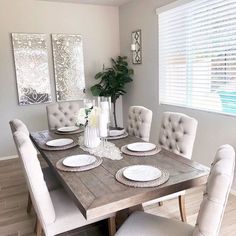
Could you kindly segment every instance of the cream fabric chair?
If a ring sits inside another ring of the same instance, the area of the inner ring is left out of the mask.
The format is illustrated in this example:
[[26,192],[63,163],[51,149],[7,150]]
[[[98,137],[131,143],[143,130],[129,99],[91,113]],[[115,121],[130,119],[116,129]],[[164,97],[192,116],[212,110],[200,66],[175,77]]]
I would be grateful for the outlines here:
[[121,227],[115,235],[118,236],[215,236],[219,235],[219,232],[223,216],[228,197],[231,187],[234,174],[235,160],[235,153],[233,148],[229,145],[224,145],[219,148],[211,168],[210,174],[208,178],[206,189],[200,208],[197,220],[195,227],[188,224],[142,212],[137,212],[133,213]]
[[[197,120],[182,113],[164,112],[160,130],[159,137],[159,145],[163,148],[167,150],[187,158],[191,159],[194,142],[196,134],[197,126],[198,123]],[[185,204],[185,200],[184,196],[186,191],[182,191],[176,193],[165,196],[158,199],[153,200],[143,204],[145,206],[153,204],[158,202],[161,206],[163,201],[179,197],[179,205],[181,217],[182,221],[186,222]]]
[[25,124],[20,120],[18,119],[14,119],[9,122],[12,133],[13,135],[14,133],[14,132],[18,131],[22,131],[24,133],[29,136],[29,131]]
[[37,228],[36,235],[41,236],[43,230],[46,236],[50,236],[69,231],[70,230],[90,224],[94,222],[112,217],[115,215],[109,215],[99,218],[87,221],[73,202],[66,193],[63,188],[55,190],[49,192],[43,177],[43,174],[37,157],[37,153],[29,137],[25,134],[19,131],[16,131],[13,136],[19,153],[20,159],[22,162],[25,176],[26,180],[30,193],[31,197],[37,216]]
[[[57,178],[54,174],[50,167],[45,167],[42,169],[43,173],[44,179],[46,183],[49,190],[53,190],[61,187],[61,185]],[[11,128],[12,134],[13,135],[16,131],[20,131],[24,133],[25,135],[29,136],[29,131],[25,124],[20,120],[18,119],[14,119],[9,122]],[[30,196],[29,194],[27,209],[28,214],[31,210],[31,207],[32,205]]]
[[151,125],[152,121],[152,111],[144,107],[140,106],[132,106],[129,108],[128,121],[128,125],[127,130],[130,136],[131,135],[142,139],[145,141],[149,141]]
[[[44,167],[43,170],[44,178],[46,183],[49,190],[57,189],[57,188],[61,187],[61,186],[57,178],[53,173],[51,169],[48,167]],[[14,119],[9,122],[13,135],[16,131],[21,131],[28,136],[29,136],[29,131],[27,127],[21,120],[17,119]]]
[[68,126],[74,126],[76,122],[75,117],[76,113],[81,107],[81,101],[72,101],[68,102],[63,102],[59,103],[51,104],[46,107],[47,112],[48,124],[49,130],[53,130],[57,129],[61,127]]
[[191,159],[197,128],[197,124],[198,124],[197,120],[184,114],[180,113],[168,112],[164,112],[159,135],[159,145],[163,148],[177,154],[185,157],[189,159]]

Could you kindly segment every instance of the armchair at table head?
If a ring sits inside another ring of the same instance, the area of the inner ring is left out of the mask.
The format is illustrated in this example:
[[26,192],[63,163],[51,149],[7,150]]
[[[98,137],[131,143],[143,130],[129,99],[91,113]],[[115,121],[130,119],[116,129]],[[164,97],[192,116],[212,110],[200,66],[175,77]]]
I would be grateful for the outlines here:
[[29,131],[27,127],[21,120],[17,119],[14,119],[9,122],[11,129],[13,135],[16,131],[21,131],[27,135],[29,136]]
[[37,152],[32,143],[29,137],[21,131],[16,131],[13,136],[18,152],[22,165],[27,184],[33,204],[36,212],[40,217],[40,222],[43,227],[54,222],[55,218],[55,212],[46,183],[45,184],[43,173],[41,168],[40,163],[37,157]]

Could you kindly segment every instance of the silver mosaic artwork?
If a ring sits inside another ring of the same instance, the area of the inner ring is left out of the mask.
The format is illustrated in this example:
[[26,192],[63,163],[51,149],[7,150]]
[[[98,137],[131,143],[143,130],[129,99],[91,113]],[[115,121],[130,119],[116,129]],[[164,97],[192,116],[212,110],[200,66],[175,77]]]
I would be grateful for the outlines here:
[[51,102],[51,95],[49,74],[48,63],[48,59],[46,43],[46,34],[36,34],[12,33],[12,39],[14,55],[16,74],[17,84],[19,103],[21,105],[25,105],[45,103]]
[[81,35],[56,34],[52,34],[53,55],[54,59],[55,80],[56,86],[56,93],[57,101],[64,101],[79,100],[85,98],[85,82],[84,69],[83,50],[82,39]]

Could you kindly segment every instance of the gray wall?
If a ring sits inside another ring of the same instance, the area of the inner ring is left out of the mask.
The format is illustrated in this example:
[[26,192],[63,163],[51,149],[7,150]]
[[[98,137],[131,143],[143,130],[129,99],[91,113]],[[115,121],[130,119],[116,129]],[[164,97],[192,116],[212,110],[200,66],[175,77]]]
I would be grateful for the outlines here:
[[[197,135],[193,152],[193,159],[209,166],[213,159],[218,146],[223,144],[228,143],[236,147],[236,117],[232,117],[218,114],[171,106],[159,105],[158,96],[158,21],[155,12],[156,8],[157,8],[173,1],[167,0],[150,0],[146,1],[138,0],[120,7],[120,30],[121,54],[128,55],[131,57],[130,47],[131,41],[131,33],[133,30],[140,29],[142,30],[143,62],[143,64],[134,66],[135,74],[134,82],[129,87],[128,94],[123,97],[123,109],[124,119],[130,105],[142,105],[147,107],[154,112],[153,123],[152,127],[151,140],[155,142],[157,139],[161,116],[164,111],[172,111],[181,112],[196,118],[199,122]],[[234,189],[236,189],[236,182],[234,185]]]
[[[26,123],[30,130],[41,130],[47,128],[45,105],[18,106],[17,92],[10,34],[11,32],[47,33],[48,51],[53,100],[55,103],[54,79],[53,75],[52,60],[50,37],[50,33],[77,33],[83,36],[86,83],[87,89],[95,82],[94,75],[101,70],[103,62],[108,64],[110,57],[115,57],[120,53],[119,36],[119,15],[117,7],[112,7],[84,5],[69,3],[63,3],[29,0],[0,0],[0,135],[0,158],[6,156],[14,155],[16,152],[13,143],[8,123],[11,118],[20,118]],[[118,112],[122,119],[121,101],[118,107]]]

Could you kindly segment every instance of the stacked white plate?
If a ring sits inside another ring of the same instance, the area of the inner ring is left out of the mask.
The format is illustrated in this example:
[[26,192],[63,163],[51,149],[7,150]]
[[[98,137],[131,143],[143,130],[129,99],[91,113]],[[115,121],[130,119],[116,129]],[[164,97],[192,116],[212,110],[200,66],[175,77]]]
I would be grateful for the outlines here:
[[57,129],[58,132],[66,133],[75,132],[79,130],[79,127],[73,126],[69,126],[67,127],[62,127]]
[[125,133],[125,129],[118,129],[120,130],[116,129],[111,129],[109,132],[109,136],[112,137],[120,136],[124,134]]
[[65,166],[74,168],[75,167],[82,167],[94,164],[97,160],[95,156],[83,154],[81,155],[77,155],[69,156],[64,159],[62,163],[64,164],[62,165],[66,165]]
[[109,132],[108,140],[115,140],[124,138],[128,136],[128,133],[124,130],[126,129],[118,129],[120,130],[116,129],[111,129]]
[[137,143],[133,143],[126,146],[128,150],[135,152],[146,152],[154,150],[156,147],[156,145],[152,143],[142,142],[135,142]]
[[128,179],[133,181],[142,182],[152,181],[158,179],[162,174],[161,170],[155,167],[147,165],[134,165],[126,168],[123,172],[123,176]]
[[74,141],[73,139],[68,138],[65,138],[61,139],[57,139],[51,140],[47,142],[46,143],[47,146],[54,147],[61,147],[72,144]]

